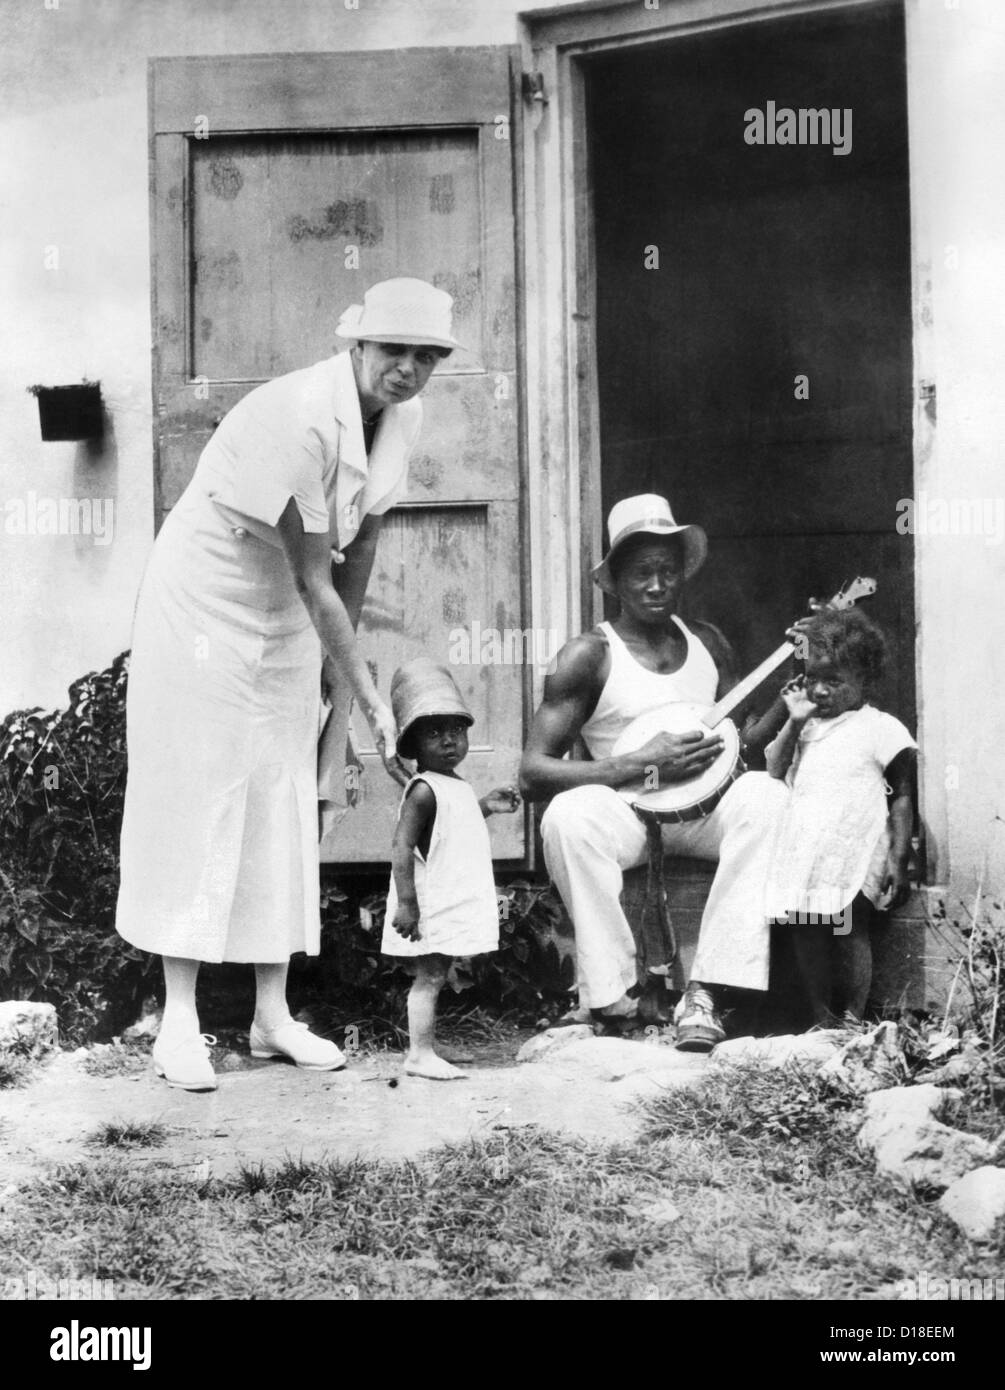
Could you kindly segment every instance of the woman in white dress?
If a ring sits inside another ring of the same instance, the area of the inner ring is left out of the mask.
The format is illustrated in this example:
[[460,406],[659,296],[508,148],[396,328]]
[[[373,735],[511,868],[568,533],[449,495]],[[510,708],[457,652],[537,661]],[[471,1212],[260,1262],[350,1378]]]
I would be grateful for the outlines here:
[[419,280],[397,279],[376,284],[339,322],[338,335],[355,343],[351,350],[251,390],[225,417],[200,457],[194,476],[157,537],[136,607],[127,703],[128,768],[116,928],[130,944],[163,956],[166,1000],[162,1027],[153,1051],[155,1068],[172,1086],[211,1091],[217,1084],[194,1001],[200,962],[254,962],[257,994],[250,1049],[255,1057],[286,1056],[306,1069],[329,1070],[345,1065],[340,1049],[292,1020],[285,1000],[289,955],[320,950],[317,746],[322,658],[356,696],[391,775],[405,779],[395,755],[395,723],[358,650],[355,634],[383,516],[405,492],[407,461],[422,426],[419,396],[437,361],[453,349],[450,296]]

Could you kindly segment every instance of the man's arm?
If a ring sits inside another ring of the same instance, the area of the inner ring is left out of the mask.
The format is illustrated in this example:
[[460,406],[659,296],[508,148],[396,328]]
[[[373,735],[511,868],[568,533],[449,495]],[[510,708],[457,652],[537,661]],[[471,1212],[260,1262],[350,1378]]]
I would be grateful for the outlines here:
[[[576,786],[600,782],[613,771],[603,764],[621,760],[605,760],[601,763],[565,758],[594,709],[602,687],[607,645],[599,636],[587,634],[565,644],[558,654],[555,671],[546,677],[542,702],[534,717],[520,765],[519,784],[522,795],[530,801],[543,800]],[[606,781],[605,785],[620,785],[620,781]]]
[[541,801],[585,784],[619,787],[641,779],[648,768],[657,767],[662,780],[683,780],[703,770],[714,758],[723,744],[718,736],[704,738],[697,732],[680,735],[659,734],[637,751],[597,760],[573,760],[565,757],[594,709],[605,679],[607,644],[601,637],[589,633],[566,644],[558,655],[555,672],[546,678],[543,700],[533,720],[520,767],[520,790],[528,801]]

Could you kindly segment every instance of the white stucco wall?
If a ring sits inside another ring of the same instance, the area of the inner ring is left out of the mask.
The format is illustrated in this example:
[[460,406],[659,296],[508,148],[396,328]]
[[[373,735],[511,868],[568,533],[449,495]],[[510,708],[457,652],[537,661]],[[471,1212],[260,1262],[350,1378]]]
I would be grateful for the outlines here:
[[990,534],[916,534],[919,614],[919,736],[924,756],[924,802],[935,878],[969,899],[980,881],[999,894],[1005,881],[1005,750],[1005,534],[1005,214],[1005,181],[1001,176],[1005,131],[1005,10],[998,0],[961,0],[957,9],[943,0],[922,0],[909,6],[909,76],[915,95],[910,112],[917,285],[916,377],[936,384],[935,424],[919,411],[915,499],[929,524],[936,519],[940,502],[984,503]]

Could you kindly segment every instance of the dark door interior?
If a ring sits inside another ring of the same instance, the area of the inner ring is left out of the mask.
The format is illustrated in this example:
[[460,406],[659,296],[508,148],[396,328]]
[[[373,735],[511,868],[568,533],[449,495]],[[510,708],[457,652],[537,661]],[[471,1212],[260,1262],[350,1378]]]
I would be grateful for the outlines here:
[[[678,519],[702,522],[711,537],[710,560],[691,588],[688,612],[719,624],[749,667],[773,648],[810,595],[827,595],[856,573],[875,575],[881,588],[868,609],[890,636],[893,658],[880,702],[912,726],[915,717],[912,540],[896,533],[897,502],[912,492],[912,343],[905,48],[902,6],[881,6],[863,11],[769,22],[629,49],[584,61],[589,162],[595,230],[597,340],[604,510],[629,493],[651,491],[667,494]],[[745,111],[775,107],[852,109],[851,149],[841,156],[828,145],[752,145],[744,142]],[[658,247],[659,269],[645,268],[646,247]],[[796,376],[808,377],[808,399],[796,399]]]

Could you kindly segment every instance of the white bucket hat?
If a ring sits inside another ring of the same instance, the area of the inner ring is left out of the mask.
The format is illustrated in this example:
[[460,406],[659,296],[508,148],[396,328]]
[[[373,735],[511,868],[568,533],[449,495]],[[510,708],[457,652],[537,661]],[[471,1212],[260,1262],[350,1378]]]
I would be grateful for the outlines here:
[[452,296],[422,280],[402,277],[379,282],[366,291],[362,305],[352,305],[344,312],[335,331],[343,339],[437,346],[452,349],[463,346],[452,336]]
[[707,535],[701,527],[693,524],[679,525],[675,522],[668,501],[660,495],[644,494],[622,499],[612,507],[608,520],[609,549],[601,562],[592,571],[593,580],[607,593],[617,594],[609,566],[611,558],[618,548],[632,536],[642,533],[658,536],[681,535],[684,548],[684,577],[689,580],[703,564],[707,553]]

